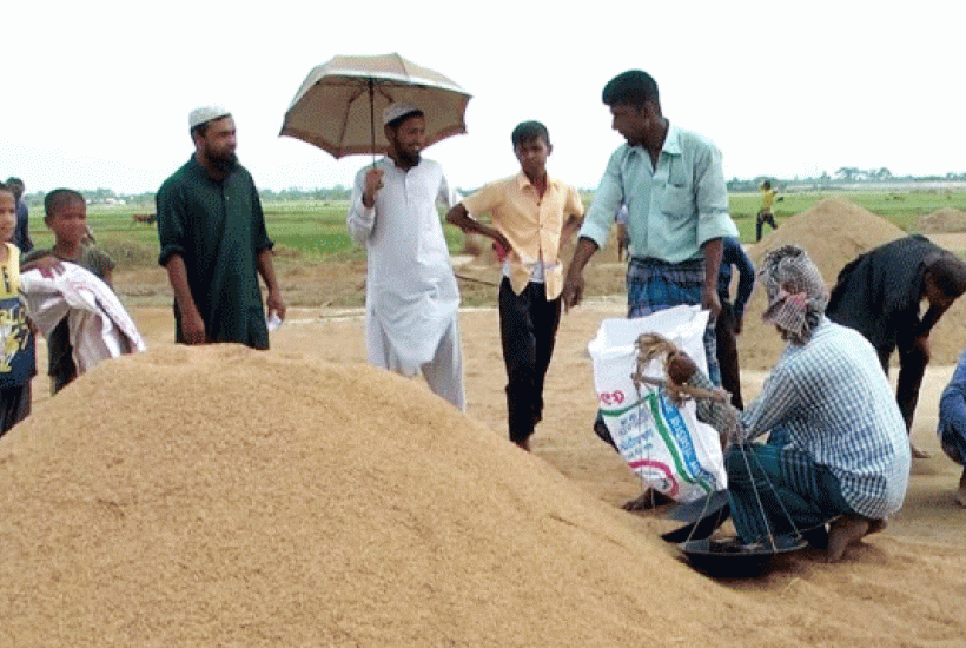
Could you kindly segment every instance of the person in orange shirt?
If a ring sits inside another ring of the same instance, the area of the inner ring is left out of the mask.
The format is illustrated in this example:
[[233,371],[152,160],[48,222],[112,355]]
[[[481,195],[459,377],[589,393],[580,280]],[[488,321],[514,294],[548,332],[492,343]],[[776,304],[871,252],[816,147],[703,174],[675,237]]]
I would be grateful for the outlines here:
[[[563,279],[560,251],[562,244],[576,233],[582,223],[584,210],[582,199],[574,187],[548,175],[546,165],[552,149],[547,128],[538,121],[527,121],[518,125],[511,134],[513,149],[521,167],[521,173],[490,183],[452,208],[445,219],[465,232],[475,232],[490,238],[509,253],[503,261],[503,275],[498,297],[503,355],[508,377],[507,393],[509,439],[521,448],[529,451],[529,440],[542,417],[544,380],[552,355],[562,310],[561,296]],[[470,215],[490,214],[490,225]]]

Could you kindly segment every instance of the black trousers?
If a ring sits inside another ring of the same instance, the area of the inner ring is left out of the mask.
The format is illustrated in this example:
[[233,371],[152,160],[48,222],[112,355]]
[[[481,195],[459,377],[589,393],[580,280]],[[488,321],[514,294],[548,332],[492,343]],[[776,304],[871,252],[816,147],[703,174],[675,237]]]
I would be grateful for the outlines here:
[[520,295],[515,294],[510,285],[509,279],[504,277],[500,285],[498,299],[502,346],[508,381],[505,391],[507,396],[509,439],[516,443],[524,441],[532,435],[536,424],[542,419],[544,379],[552,357],[557,329],[561,318],[562,304],[561,299],[547,300],[544,284],[529,283]]
[[767,212],[759,211],[756,220],[756,242],[760,242],[762,236],[763,224],[766,223],[770,224],[773,229],[777,229],[777,227],[773,213]]
[[732,394],[731,402],[737,409],[743,409],[741,390],[739,363],[735,330],[736,319],[733,305],[729,301],[721,300],[721,311],[716,321],[716,356],[718,361],[721,377],[721,386]]
[[[920,389],[930,357],[914,345],[915,338],[910,336],[900,339],[897,344],[899,353],[900,368],[897,383],[896,400],[908,431],[911,432],[916,407],[918,402]],[[891,347],[876,348],[884,372],[888,375],[890,358],[895,348]]]

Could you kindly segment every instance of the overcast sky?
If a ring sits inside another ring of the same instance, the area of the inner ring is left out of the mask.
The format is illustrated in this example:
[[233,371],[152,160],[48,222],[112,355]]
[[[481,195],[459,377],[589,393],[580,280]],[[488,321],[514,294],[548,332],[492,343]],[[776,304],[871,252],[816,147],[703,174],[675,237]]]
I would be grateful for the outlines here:
[[649,71],[659,83],[665,117],[713,139],[723,151],[726,177],[814,175],[844,166],[887,167],[895,174],[939,174],[966,171],[962,29],[966,10],[957,2],[925,0],[902,3],[815,0],[783,3],[750,1],[653,3],[648,1],[542,2],[386,2],[382,0],[239,3],[174,0],[148,3],[95,0],[86,3],[36,0],[4,7],[3,53],[8,82],[1,95],[0,176],[21,175],[30,192],[62,186],[130,192],[154,191],[192,152],[185,115],[198,104],[221,103],[232,109],[239,131],[239,156],[262,188],[348,186],[366,157],[337,160],[310,145],[278,135],[284,113],[310,69],[337,54],[397,53],[448,76],[473,94],[466,117],[469,132],[433,146],[424,154],[442,162],[453,184],[468,189],[517,170],[508,135],[517,122],[536,118],[548,125],[555,148],[550,173],[581,187],[595,187],[611,151],[621,142],[600,99],[600,88],[614,75],[631,67]]

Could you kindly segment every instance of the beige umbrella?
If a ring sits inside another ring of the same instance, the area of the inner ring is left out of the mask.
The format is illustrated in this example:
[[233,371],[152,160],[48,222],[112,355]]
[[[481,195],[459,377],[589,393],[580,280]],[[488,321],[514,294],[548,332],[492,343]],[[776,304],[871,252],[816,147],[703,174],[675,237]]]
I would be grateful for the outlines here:
[[466,132],[464,114],[471,95],[453,81],[434,71],[411,62],[396,53],[373,56],[337,56],[310,71],[286,113],[280,134],[296,138],[319,147],[337,158],[353,154],[385,152],[388,145],[382,126],[376,119],[391,102],[409,102],[423,111],[425,116],[427,146],[452,135]]

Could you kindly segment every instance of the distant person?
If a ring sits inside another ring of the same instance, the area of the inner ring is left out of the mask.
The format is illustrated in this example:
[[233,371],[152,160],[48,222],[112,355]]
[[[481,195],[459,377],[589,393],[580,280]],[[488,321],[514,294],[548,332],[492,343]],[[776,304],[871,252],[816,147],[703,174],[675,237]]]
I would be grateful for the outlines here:
[[177,342],[187,344],[218,343],[240,343],[255,349],[269,349],[269,337],[259,280],[260,274],[269,292],[264,302],[269,314],[284,320],[286,307],[273,267],[273,243],[268,237],[261,203],[253,178],[236,158],[236,127],[230,112],[219,106],[204,106],[191,111],[188,120],[195,151],[188,161],[163,183],[157,194],[159,247],[159,264],[165,267],[173,291]]
[[630,242],[628,231],[628,210],[626,205],[622,205],[618,212],[615,214],[617,258],[618,263],[624,260],[626,256],[630,254],[629,247]]
[[[831,295],[827,311],[830,319],[860,332],[871,342],[877,353],[883,370],[888,373],[890,356],[898,347],[900,368],[896,396],[896,400],[910,434],[921,384],[930,357],[929,336],[931,330],[954,301],[966,291],[966,263],[919,234],[901,238],[861,254],[842,269]],[[924,300],[928,305],[927,312],[920,318],[920,305]],[[914,447],[913,456],[924,457],[928,454]]]
[[[887,517],[898,511],[904,501],[910,466],[910,452],[901,415],[891,396],[888,382],[878,365],[875,351],[859,333],[830,321],[823,313],[829,295],[819,270],[800,247],[788,245],[768,253],[759,266],[759,279],[766,290],[767,308],[762,317],[788,344],[753,403],[741,414],[732,407],[705,400],[697,402],[697,416],[734,442],[725,456],[733,524],[742,543],[769,542],[768,537],[807,531],[829,524],[826,558],[831,562],[839,560],[848,546],[885,527]],[[680,354],[668,360],[669,381],[706,389],[712,386],[687,356]],[[778,431],[783,443],[751,443],[754,438]]]
[[12,191],[16,201],[16,224],[13,236],[12,243],[17,246],[21,254],[26,254],[33,250],[34,245],[29,234],[29,223],[28,210],[24,194],[25,188],[23,181],[20,178],[12,177],[7,179],[6,184],[8,188]]
[[20,296],[20,252],[11,241],[16,225],[16,202],[14,190],[0,184],[0,268],[0,274],[3,280],[0,284],[0,314],[4,323],[0,328],[0,400],[0,437],[31,413],[31,381],[36,372],[34,340]]
[[[536,425],[542,419],[544,381],[552,356],[561,315],[562,265],[560,249],[579,227],[584,211],[581,197],[574,187],[548,175],[546,164],[552,149],[547,128],[541,122],[527,121],[518,125],[511,134],[511,143],[522,170],[516,175],[490,183],[452,208],[447,215],[446,220],[466,232],[477,232],[492,239],[510,253],[503,263],[503,275],[498,297],[501,339],[508,380],[506,388],[510,441],[527,451]],[[477,215],[490,214],[492,226],[471,218],[470,213]]]
[[949,383],[941,394],[939,405],[939,415],[938,434],[941,446],[947,456],[963,468],[955,498],[959,505],[966,508],[966,351],[964,351]]
[[[627,275],[628,318],[640,317],[682,304],[700,305],[711,313],[703,339],[710,374],[715,384],[721,383],[715,350],[716,320],[721,308],[718,296],[718,280],[722,257],[722,238],[739,234],[728,212],[729,205],[720,152],[710,140],[672,124],[663,116],[657,84],[648,73],[634,69],[615,76],[603,89],[602,100],[613,116],[612,125],[627,141],[612,154],[581,229],[563,289],[564,308],[570,310],[582,301],[584,286],[583,271],[589,260],[608,240],[614,217],[623,204],[628,208],[629,259]],[[594,429],[604,440],[613,443],[600,415]],[[652,499],[645,494],[645,498],[626,505],[631,508],[641,508]]]
[[[86,244],[85,240],[89,233],[85,198],[77,191],[59,187],[45,195],[45,223],[54,235],[54,246],[49,249],[36,250],[24,256],[22,271],[26,271],[35,267],[63,262],[74,263],[88,270],[108,285],[112,287],[112,274],[115,264],[107,254]],[[51,393],[56,394],[78,377],[78,372],[74,359],[68,322],[65,317],[47,336],[48,373],[51,383]]]
[[[769,180],[765,180],[761,185],[761,206],[756,218],[756,243],[761,241],[762,235],[763,225],[767,223],[774,229],[778,229],[776,223],[773,211],[773,206],[776,201],[776,191],[772,189],[771,184]],[[779,197],[777,201],[783,200]]]
[[[741,334],[745,307],[752,293],[755,282],[755,271],[753,263],[744,250],[739,239],[732,237],[722,238],[722,265],[719,273],[718,292],[721,305],[721,311],[716,322],[716,352],[721,375],[721,386],[731,394],[731,402],[738,410],[743,408],[737,341],[737,336]],[[735,298],[731,299],[730,288],[734,271],[738,272],[738,283]]]
[[346,224],[354,241],[366,247],[368,263],[366,287],[366,347],[371,364],[412,377],[421,371],[432,391],[461,410],[465,409],[462,351],[457,319],[460,296],[436,205],[440,203],[448,210],[456,204],[456,197],[438,163],[421,157],[425,142],[425,122],[422,110],[410,104],[393,103],[383,113],[384,132],[389,144],[387,156],[359,171],[355,180]]

